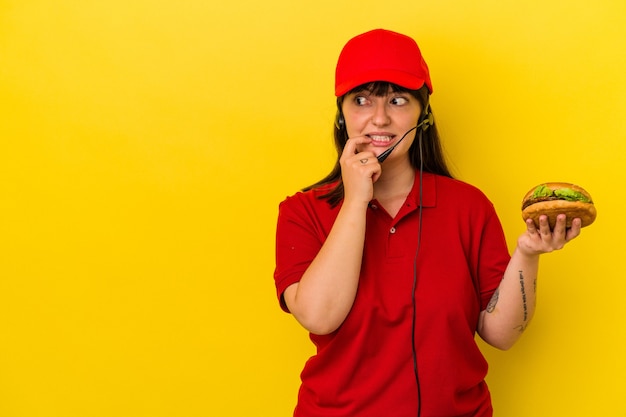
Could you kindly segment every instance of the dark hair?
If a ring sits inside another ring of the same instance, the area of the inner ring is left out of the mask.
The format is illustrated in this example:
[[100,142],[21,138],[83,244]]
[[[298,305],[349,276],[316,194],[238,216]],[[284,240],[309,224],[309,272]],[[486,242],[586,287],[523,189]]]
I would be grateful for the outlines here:
[[[343,118],[341,109],[346,94],[367,90],[376,96],[384,96],[390,89],[394,92],[407,92],[416,98],[424,110],[429,102],[429,91],[426,85],[417,90],[410,90],[389,82],[372,82],[357,87],[337,99],[337,114],[334,129],[334,141],[337,152],[337,159],[333,168],[329,174],[319,181],[303,189],[305,191],[336,183],[329,191],[320,195],[319,199],[326,199],[331,206],[335,206],[345,197],[341,175],[340,158],[348,138],[345,123],[337,122]],[[446,163],[436,124],[434,123],[423,132],[422,150],[423,158],[423,171],[453,178]],[[409,150],[410,163],[417,170],[420,166],[420,151],[418,142],[414,141]]]

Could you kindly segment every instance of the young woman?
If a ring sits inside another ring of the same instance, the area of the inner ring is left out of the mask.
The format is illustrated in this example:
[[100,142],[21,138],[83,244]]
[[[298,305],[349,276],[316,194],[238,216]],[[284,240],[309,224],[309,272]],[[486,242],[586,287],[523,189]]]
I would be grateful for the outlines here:
[[535,292],[539,255],[561,248],[581,232],[579,218],[566,230],[564,214],[551,231],[546,218],[541,218],[538,228],[530,220],[511,256],[508,251],[502,227],[491,202],[477,188],[452,178],[447,168],[428,99],[433,90],[427,66],[414,39],[388,30],[377,29],[352,38],[344,47],[337,62],[335,90],[338,108],[334,134],[339,160],[325,179],[281,202],[277,228],[275,282],[281,307],[292,314],[308,332],[318,351],[305,365],[294,417],[337,417],[492,416],[491,398],[484,380],[488,366],[474,340],[476,332],[488,343],[502,350],[511,347],[529,324],[535,308]]

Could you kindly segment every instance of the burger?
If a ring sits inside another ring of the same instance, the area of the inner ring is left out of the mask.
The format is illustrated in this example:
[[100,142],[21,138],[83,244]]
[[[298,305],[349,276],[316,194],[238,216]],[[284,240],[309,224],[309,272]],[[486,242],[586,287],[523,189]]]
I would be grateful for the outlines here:
[[580,186],[568,183],[558,182],[548,182],[537,186],[530,190],[524,197],[522,203],[522,216],[525,221],[530,218],[534,221],[535,225],[539,225],[539,218],[542,214],[547,216],[551,228],[555,227],[557,215],[561,214],[566,214],[566,227],[571,227],[573,219],[580,218],[582,222],[582,228],[593,223],[596,217],[597,213],[595,206],[589,193]]

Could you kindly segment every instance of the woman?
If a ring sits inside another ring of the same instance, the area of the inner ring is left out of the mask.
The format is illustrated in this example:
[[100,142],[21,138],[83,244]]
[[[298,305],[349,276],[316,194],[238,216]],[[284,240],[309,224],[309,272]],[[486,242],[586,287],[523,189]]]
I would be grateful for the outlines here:
[[531,219],[510,256],[501,225],[491,202],[477,188],[452,178],[447,169],[429,102],[432,86],[428,68],[414,39],[379,28],[351,39],[343,48],[336,67],[335,91],[338,106],[334,137],[339,156],[335,168],[325,179],[282,202],[278,218],[275,281],[281,306],[309,331],[318,352],[305,365],[294,417],[343,416],[347,417],[492,416],[491,398],[484,380],[488,367],[474,340],[475,333],[495,348],[509,349],[529,324],[535,309],[535,284],[540,254],[561,248],[580,233],[581,223],[577,218],[568,230],[562,214],[551,231],[545,216],[536,228]]

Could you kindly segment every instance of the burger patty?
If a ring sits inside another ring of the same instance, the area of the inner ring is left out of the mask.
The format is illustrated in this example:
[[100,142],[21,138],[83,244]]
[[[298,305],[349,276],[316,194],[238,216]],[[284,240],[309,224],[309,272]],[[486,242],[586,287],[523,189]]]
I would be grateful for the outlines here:
[[567,201],[569,201],[552,195],[551,196],[534,198],[535,199],[529,199],[523,204],[522,209],[523,210],[529,206],[536,203],[547,201],[562,200]]

